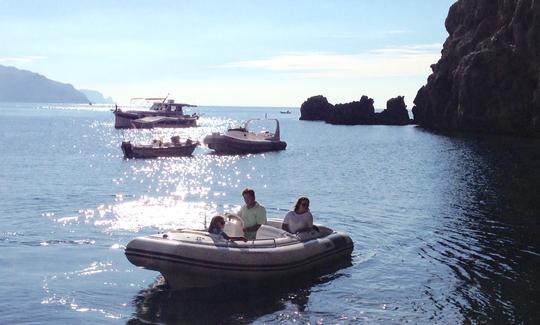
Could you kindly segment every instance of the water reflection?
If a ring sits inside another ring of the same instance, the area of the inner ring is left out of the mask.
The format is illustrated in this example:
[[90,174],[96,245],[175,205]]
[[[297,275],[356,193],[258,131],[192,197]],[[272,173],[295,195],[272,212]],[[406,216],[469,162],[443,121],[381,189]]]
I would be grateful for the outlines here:
[[461,135],[448,139],[453,150],[446,157],[448,164],[438,194],[444,208],[437,217],[441,222],[434,225],[432,238],[422,238],[426,243],[419,254],[434,264],[439,263],[448,267],[454,275],[454,292],[449,297],[446,289],[429,288],[427,292],[442,309],[449,303],[457,307],[466,321],[485,323],[530,323],[538,320],[540,305],[540,279],[535,270],[540,269],[540,242],[538,237],[540,204],[538,197],[540,190],[540,174],[538,168],[540,161],[540,142],[533,140],[503,137]]
[[173,291],[166,285],[161,277],[148,288],[140,291],[133,301],[135,308],[135,313],[128,324],[151,323],[176,324],[243,324],[250,323],[265,315],[273,314],[279,311],[283,311],[272,321],[287,321],[303,323],[309,320],[310,315],[304,315],[313,288],[328,283],[346,274],[338,271],[352,265],[350,258],[337,262],[333,265],[318,269],[316,272],[289,279],[264,283],[245,283],[223,284],[217,287],[192,289]]

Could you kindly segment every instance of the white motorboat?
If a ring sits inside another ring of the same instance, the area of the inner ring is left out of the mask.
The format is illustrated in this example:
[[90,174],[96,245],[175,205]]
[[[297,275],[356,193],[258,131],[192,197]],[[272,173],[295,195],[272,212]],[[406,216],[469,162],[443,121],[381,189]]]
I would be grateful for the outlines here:
[[250,123],[259,119],[251,119],[246,121],[243,127],[233,128],[229,128],[225,134],[218,133],[213,133],[205,137],[203,141],[209,148],[214,150],[219,153],[255,153],[284,150],[288,144],[280,139],[280,127],[278,119],[267,119],[275,121],[276,125],[275,133],[272,133],[267,131],[258,133],[249,130]]
[[[216,235],[200,230],[192,230],[182,229],[162,234],[138,237],[129,242],[125,250],[126,256],[132,264],[151,270],[159,271],[171,287],[175,289],[210,286],[220,283],[233,283],[237,281],[253,281],[268,280],[300,274],[351,256],[353,249],[353,242],[349,236],[318,224],[318,230],[296,234],[291,234],[281,229],[282,220],[269,219],[267,224],[260,227],[256,239],[244,242],[240,240],[233,241],[224,239],[221,235]],[[237,236],[242,234],[241,220],[233,215],[228,215],[224,231],[230,236]]]
[[193,141],[189,139],[183,142],[181,142],[178,136],[171,137],[171,142],[164,142],[160,140],[153,140],[151,144],[133,144],[129,141],[122,141],[121,147],[125,158],[147,158],[170,157],[175,157],[190,156],[198,145],[201,144],[197,141]]
[[185,115],[183,112],[183,107],[190,107],[195,105],[193,105],[182,103],[175,103],[173,99],[166,100],[166,98],[145,98],[144,101],[154,101],[150,109],[142,110],[130,110],[124,111],[117,107],[112,111],[115,116],[115,128],[133,128],[137,127],[141,128],[162,127],[189,127],[196,126],[199,117],[197,114],[191,115]]

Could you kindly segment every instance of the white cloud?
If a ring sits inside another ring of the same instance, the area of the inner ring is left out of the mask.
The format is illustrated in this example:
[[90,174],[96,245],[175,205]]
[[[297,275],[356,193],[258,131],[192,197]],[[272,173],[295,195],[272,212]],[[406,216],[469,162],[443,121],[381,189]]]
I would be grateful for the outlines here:
[[48,57],[42,56],[20,56],[18,57],[0,57],[0,63],[30,63],[35,61],[38,60],[46,59]]
[[440,57],[440,50],[443,44],[421,44],[409,46],[392,48],[378,49],[356,54],[347,54],[320,52],[294,53],[285,53],[269,58],[263,59],[231,62],[217,67],[220,68],[236,68],[262,70],[287,73],[304,78],[344,78],[367,77],[408,76],[415,76],[428,75],[430,71],[430,65],[437,62]]

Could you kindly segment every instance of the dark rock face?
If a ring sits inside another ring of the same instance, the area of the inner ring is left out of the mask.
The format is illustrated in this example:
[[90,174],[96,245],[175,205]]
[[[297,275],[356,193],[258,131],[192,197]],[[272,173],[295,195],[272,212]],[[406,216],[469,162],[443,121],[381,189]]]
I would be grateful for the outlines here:
[[441,130],[457,130],[522,135],[540,137],[540,1],[530,0],[460,0],[450,8],[445,24],[449,36],[444,45],[441,58],[438,63],[432,66],[433,73],[428,79],[428,83],[418,91],[413,110],[415,122],[424,127]]
[[0,66],[0,102],[35,102],[58,103],[89,103],[85,95],[78,91],[71,85],[58,82],[48,79],[41,75],[25,70],[21,70],[11,67]]
[[319,96],[314,96],[307,99],[301,106],[301,115],[300,120],[307,120],[318,121],[316,120],[325,121],[328,117],[329,113],[333,107],[323,95],[317,95]]
[[355,101],[350,103],[340,104],[335,105],[334,108],[329,115],[326,121],[332,124],[352,125],[365,124],[373,124],[375,111],[373,106],[374,102],[373,99],[369,98],[366,96],[362,96],[360,101]]
[[404,96],[398,96],[387,101],[387,108],[380,113],[376,113],[376,124],[395,125],[405,125],[413,123],[409,117],[404,100]]
[[349,103],[331,105],[325,97],[319,95],[310,98],[303,103],[301,107],[301,115],[300,120],[322,120],[328,123],[344,125],[373,125],[377,124],[390,125],[406,125],[412,123],[407,111],[403,96],[399,96],[391,99],[387,102],[387,109],[379,113],[375,113],[374,104],[374,100],[366,96],[362,96],[360,100]]

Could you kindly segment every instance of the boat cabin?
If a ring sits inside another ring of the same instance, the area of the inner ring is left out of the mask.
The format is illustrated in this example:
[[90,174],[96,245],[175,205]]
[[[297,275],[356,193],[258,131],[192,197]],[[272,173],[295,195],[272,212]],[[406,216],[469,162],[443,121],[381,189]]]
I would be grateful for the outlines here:
[[175,103],[173,99],[170,99],[165,102],[154,102],[152,106],[151,105],[150,110],[159,111],[176,112],[183,113],[183,107],[186,105],[182,103]]

